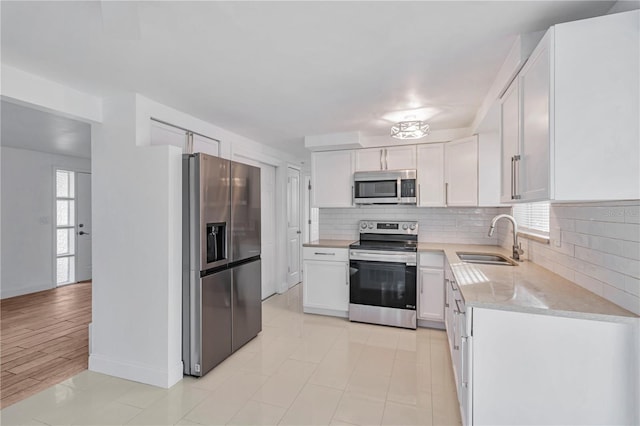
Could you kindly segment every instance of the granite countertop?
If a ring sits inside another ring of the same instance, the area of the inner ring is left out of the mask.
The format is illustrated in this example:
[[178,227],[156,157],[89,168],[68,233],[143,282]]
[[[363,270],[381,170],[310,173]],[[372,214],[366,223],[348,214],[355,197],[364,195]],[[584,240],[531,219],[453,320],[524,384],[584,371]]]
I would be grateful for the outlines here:
[[510,257],[511,253],[503,247],[482,245],[431,243],[418,243],[418,252],[439,251],[445,254],[467,306],[589,319],[616,321],[638,321],[638,316],[558,275],[529,261],[518,262],[518,266],[507,266],[464,263],[458,258],[457,251],[496,253]]
[[324,239],[320,239],[309,243],[304,243],[302,247],[310,247],[333,248],[343,248],[347,249],[355,240],[344,240]]

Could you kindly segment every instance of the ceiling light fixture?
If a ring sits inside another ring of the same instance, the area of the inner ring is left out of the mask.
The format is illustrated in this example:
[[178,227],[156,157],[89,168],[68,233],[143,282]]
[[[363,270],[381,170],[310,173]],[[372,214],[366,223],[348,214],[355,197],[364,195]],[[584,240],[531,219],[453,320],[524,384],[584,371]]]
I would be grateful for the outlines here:
[[430,127],[426,122],[419,120],[412,120],[410,121],[401,121],[395,124],[391,128],[391,137],[404,140],[405,139],[418,139],[426,136],[429,132]]

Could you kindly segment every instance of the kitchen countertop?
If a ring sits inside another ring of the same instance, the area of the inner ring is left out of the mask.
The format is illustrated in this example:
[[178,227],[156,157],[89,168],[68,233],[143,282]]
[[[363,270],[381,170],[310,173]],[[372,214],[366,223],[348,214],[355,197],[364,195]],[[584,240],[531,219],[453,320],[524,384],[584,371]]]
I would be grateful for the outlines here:
[[558,275],[529,261],[518,262],[518,266],[507,266],[464,263],[458,258],[457,251],[495,253],[511,257],[510,251],[498,246],[462,244],[418,243],[418,252],[438,251],[445,254],[467,306],[580,318],[587,319],[617,321],[637,321],[638,316]]
[[324,239],[320,239],[312,242],[303,244],[303,247],[310,247],[333,248],[349,248],[349,245],[355,241],[353,240],[344,240]]

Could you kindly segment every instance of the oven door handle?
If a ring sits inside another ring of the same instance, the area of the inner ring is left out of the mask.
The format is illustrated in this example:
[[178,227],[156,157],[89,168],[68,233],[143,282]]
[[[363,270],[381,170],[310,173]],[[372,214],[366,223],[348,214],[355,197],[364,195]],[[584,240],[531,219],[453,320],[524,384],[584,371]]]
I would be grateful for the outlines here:
[[402,253],[394,254],[388,254],[364,252],[352,250],[350,253],[350,260],[359,260],[372,261],[392,263],[405,264],[408,266],[417,266],[417,260],[415,254],[400,254]]

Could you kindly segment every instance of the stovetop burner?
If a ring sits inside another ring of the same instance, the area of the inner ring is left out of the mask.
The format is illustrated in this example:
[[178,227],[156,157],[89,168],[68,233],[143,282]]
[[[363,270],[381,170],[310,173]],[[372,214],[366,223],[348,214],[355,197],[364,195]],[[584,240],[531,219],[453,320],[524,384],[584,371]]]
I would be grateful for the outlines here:
[[418,223],[414,221],[391,222],[373,221],[362,220],[359,224],[360,240],[350,245],[350,249],[381,251],[417,252],[418,227]]

